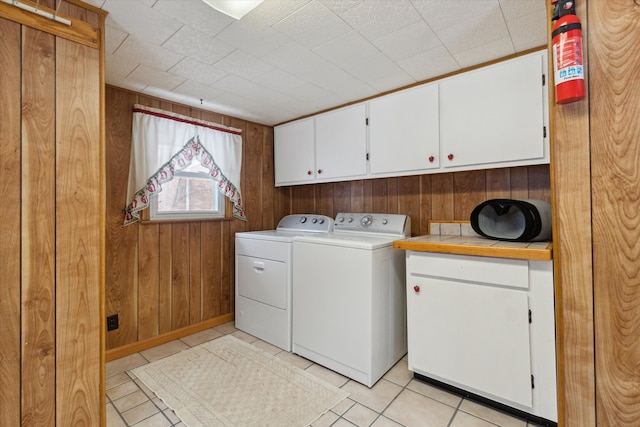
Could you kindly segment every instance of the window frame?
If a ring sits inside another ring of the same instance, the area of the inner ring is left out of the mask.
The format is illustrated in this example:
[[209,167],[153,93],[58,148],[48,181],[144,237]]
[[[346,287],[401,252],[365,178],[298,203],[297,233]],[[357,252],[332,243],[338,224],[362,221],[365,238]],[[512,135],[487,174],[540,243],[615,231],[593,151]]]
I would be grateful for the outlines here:
[[[226,197],[217,189],[217,181],[207,173],[201,172],[194,172],[182,170],[174,173],[174,179],[180,178],[193,179],[207,179],[213,182],[213,187],[214,203],[217,202],[217,208],[213,211],[180,211],[158,212],[158,197],[159,193],[154,194],[150,197],[149,212],[149,221],[179,221],[200,220],[221,219],[226,218],[226,205],[225,201]],[[194,159],[194,162],[200,163],[199,161]]]

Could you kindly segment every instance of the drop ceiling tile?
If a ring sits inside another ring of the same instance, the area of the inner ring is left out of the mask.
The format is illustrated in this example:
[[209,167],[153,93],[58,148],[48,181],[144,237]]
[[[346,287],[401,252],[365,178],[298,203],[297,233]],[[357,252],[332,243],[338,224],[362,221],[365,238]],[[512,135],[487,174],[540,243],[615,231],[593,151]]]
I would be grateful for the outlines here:
[[[267,124],[280,122],[379,94],[383,91],[403,86],[412,81],[422,81],[518,51],[546,44],[547,33],[546,0],[267,0],[238,22],[195,0],[88,0],[108,11],[106,35],[106,80],[109,84],[154,95],[165,99]],[[196,97],[203,93],[215,98],[200,107]],[[230,110],[225,112],[225,102],[229,102]],[[447,46],[437,44],[439,39]]]
[[301,100],[308,99],[314,96],[324,96],[326,90],[305,81],[280,69],[276,69],[264,74],[253,80],[253,82],[259,85],[291,97],[291,98]]
[[412,57],[435,48],[442,45],[435,33],[429,28],[423,20],[415,23],[377,39],[373,40],[373,44],[384,53],[392,59],[396,61]]
[[471,22],[464,22],[439,30],[438,34],[446,48],[454,54],[463,51],[485,45],[498,40],[509,37],[507,27],[499,8],[488,10],[482,10]]
[[460,52],[452,53],[457,62],[464,68],[507,56],[515,53],[511,39],[507,37],[487,44]]
[[167,70],[174,66],[182,60],[184,56],[162,47],[156,46],[138,39],[130,35],[118,48],[111,56],[120,62],[128,62],[136,64],[138,63],[161,70]]
[[373,95],[377,93],[374,88],[366,84],[344,70],[335,65],[325,61],[325,62],[311,66],[301,71],[298,75],[309,83],[324,89],[338,96],[341,100],[340,104],[361,99]]
[[106,16],[106,24],[110,26],[131,34],[140,39],[159,46],[175,33],[183,25],[180,22],[152,9],[151,6],[153,2],[140,1],[134,0],[107,0],[102,8],[110,13]]
[[376,89],[377,93],[381,93],[395,90],[399,88],[408,86],[416,83],[417,81],[410,75],[403,70],[395,74],[382,77],[381,78],[372,80],[369,84]]
[[129,90],[133,92],[141,92],[148,86],[146,83],[136,82],[124,80],[120,80],[116,83],[113,83],[106,80],[106,84],[108,84],[124,89]]
[[199,101],[200,99],[205,100],[209,100],[214,99],[222,93],[223,91],[191,80],[187,80],[181,84],[173,89],[172,92],[177,93],[188,98],[192,98],[192,102]]
[[401,29],[418,21],[422,21],[422,18],[413,6],[409,0],[378,0],[376,1],[363,1],[354,7],[348,9],[339,15],[343,19],[353,28],[368,39],[376,39]]
[[295,116],[296,112],[285,109],[275,109],[268,105],[230,93],[223,93],[209,103],[215,107],[214,111],[219,111],[220,113],[250,120],[260,123],[271,125],[285,121],[289,117]]
[[380,51],[367,40],[354,30],[314,49],[314,52],[331,62],[343,68],[348,65],[354,62],[361,62],[369,58],[379,55]]
[[172,101],[176,103],[187,104],[187,98],[170,90],[165,88],[159,87],[153,85],[149,85],[139,92],[141,93],[164,100]]
[[197,31],[190,29],[187,27],[183,27],[177,32],[161,46],[183,54],[201,62],[211,65],[231,53],[234,49],[226,44]]
[[408,84],[414,81],[409,75],[396,64],[384,55],[380,53],[379,54],[365,59],[360,62],[350,64],[344,69],[350,74],[354,76],[360,80],[377,89],[373,83],[377,82],[378,84],[386,78],[398,80],[405,80],[404,84]]
[[501,9],[506,20],[509,21],[520,18],[527,15],[537,13],[543,13],[546,20],[546,4],[545,0],[499,0]]
[[211,85],[227,75],[227,73],[214,67],[189,58],[184,58],[183,60],[167,71],[170,73],[180,77],[207,85]]
[[279,22],[274,27],[276,30],[289,37],[309,49],[313,49],[339,37],[352,30],[343,20],[333,13],[322,4],[316,1],[312,1]]
[[[108,57],[109,60],[105,60],[106,83],[114,85],[118,85],[119,82],[125,80],[127,76],[135,70],[139,65],[138,63],[120,59]],[[145,82],[139,82],[139,85],[146,86]]]
[[259,58],[261,58],[280,47],[286,44],[289,40],[287,37],[268,26],[264,25],[257,21],[248,19],[237,21],[230,25],[216,36],[217,39],[229,45]]
[[246,19],[255,20],[267,26],[272,26],[294,13],[301,8],[308,4],[310,0],[267,0],[269,1],[261,4],[246,15]]
[[437,33],[441,30],[462,25],[467,25],[470,27],[475,27],[480,19],[488,14],[501,13],[499,1],[497,0],[412,0],[415,7],[430,27]]
[[234,51],[215,63],[214,66],[218,69],[237,76],[251,80],[272,70],[274,67],[258,58],[238,50]]
[[360,4],[363,0],[318,0],[323,4],[330,10],[339,16],[344,13],[348,10]]
[[153,5],[153,10],[160,12],[166,16],[175,19],[188,26],[209,36],[214,36],[236,21],[235,19],[216,10],[209,6],[202,0],[157,0]]
[[278,68],[291,73],[296,74],[309,67],[312,67],[325,61],[321,56],[297,43],[291,41],[282,46],[263,58],[265,61]]
[[281,94],[250,81],[233,75],[229,75],[218,81],[213,86],[227,93],[231,93],[239,96],[248,99],[268,105],[271,100],[285,97],[285,95]]
[[140,65],[131,73],[127,76],[126,81],[133,83],[146,83],[147,85],[170,91],[185,81],[185,79],[176,76],[164,71],[159,70],[142,65]]
[[417,81],[423,81],[441,76],[454,71],[461,69],[460,66],[445,48],[442,46],[407,59],[399,61],[399,65]]
[[124,32],[117,28],[108,26],[105,26],[105,54],[109,55],[115,51],[129,35],[128,33]]
[[508,21],[507,25],[516,51],[520,51],[540,46],[547,45],[547,26],[540,24],[546,20],[546,11],[543,10]]

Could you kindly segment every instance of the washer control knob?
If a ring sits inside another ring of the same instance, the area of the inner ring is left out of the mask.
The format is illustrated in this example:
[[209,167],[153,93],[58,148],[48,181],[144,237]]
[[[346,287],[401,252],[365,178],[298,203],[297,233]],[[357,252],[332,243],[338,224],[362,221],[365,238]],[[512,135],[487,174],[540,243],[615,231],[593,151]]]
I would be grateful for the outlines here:
[[349,217],[348,221],[349,223],[353,222],[353,218],[351,217]]
[[319,221],[318,220],[317,218],[313,218],[312,221],[313,224],[315,224]]
[[344,223],[344,217],[340,217],[338,221],[342,223],[343,221]]
[[366,215],[361,218],[360,223],[363,227],[367,227],[372,224],[373,220],[373,217],[370,215]]
[[383,225],[385,225],[389,222],[388,221],[387,219],[383,219],[382,222]]
[[304,216],[300,218],[300,222],[304,224],[305,222],[306,224],[307,218]]
[[319,224],[323,224],[325,220],[322,218],[321,217],[318,221]]

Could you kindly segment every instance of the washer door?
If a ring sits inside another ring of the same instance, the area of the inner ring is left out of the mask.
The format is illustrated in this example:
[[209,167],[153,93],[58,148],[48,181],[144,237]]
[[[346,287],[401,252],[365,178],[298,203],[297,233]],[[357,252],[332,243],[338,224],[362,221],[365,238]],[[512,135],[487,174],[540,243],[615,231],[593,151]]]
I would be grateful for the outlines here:
[[238,255],[237,259],[238,265],[238,278],[237,283],[239,295],[283,310],[287,308],[287,267],[285,263],[262,258]]

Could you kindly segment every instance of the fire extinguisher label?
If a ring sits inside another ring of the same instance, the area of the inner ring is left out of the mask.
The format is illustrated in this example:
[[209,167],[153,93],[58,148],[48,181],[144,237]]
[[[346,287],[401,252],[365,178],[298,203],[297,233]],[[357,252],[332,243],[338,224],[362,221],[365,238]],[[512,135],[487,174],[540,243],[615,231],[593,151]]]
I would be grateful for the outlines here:
[[584,79],[583,70],[581,36],[569,37],[563,34],[558,44],[554,44],[553,49],[555,67],[555,85],[568,81],[578,79]]

